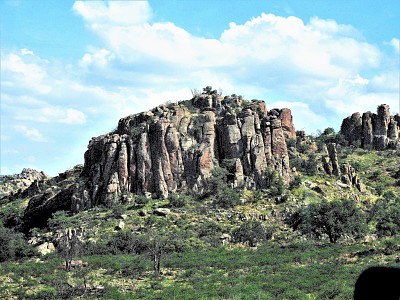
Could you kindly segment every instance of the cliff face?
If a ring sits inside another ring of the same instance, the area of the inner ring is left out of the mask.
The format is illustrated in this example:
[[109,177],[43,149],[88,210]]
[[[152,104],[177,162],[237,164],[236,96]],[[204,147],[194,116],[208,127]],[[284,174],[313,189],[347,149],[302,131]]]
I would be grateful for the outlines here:
[[352,144],[357,143],[362,147],[368,149],[383,150],[389,148],[396,149],[400,148],[400,115],[391,116],[389,110],[389,105],[383,104],[378,107],[376,114],[369,112],[363,113],[362,117],[358,112],[343,120],[341,127],[341,131],[348,142]]
[[219,166],[226,167],[230,173],[230,181],[233,186],[243,185],[249,187],[263,187],[262,175],[264,170],[269,167],[275,170],[289,182],[290,178],[289,158],[287,152],[286,139],[296,137],[290,109],[275,109],[268,111],[263,101],[254,100],[250,102],[244,101],[237,97],[222,97],[210,89],[206,89],[202,94],[198,94],[191,100],[183,101],[178,104],[161,105],[151,111],[129,116],[120,120],[117,128],[114,132],[92,139],[85,154],[85,163],[82,175],[86,181],[84,203],[76,203],[75,209],[80,210],[84,206],[102,204],[109,205],[118,200],[116,196],[125,192],[140,194],[150,193],[158,197],[166,197],[168,193],[185,189],[189,189],[197,193],[202,193],[206,187],[213,168]]

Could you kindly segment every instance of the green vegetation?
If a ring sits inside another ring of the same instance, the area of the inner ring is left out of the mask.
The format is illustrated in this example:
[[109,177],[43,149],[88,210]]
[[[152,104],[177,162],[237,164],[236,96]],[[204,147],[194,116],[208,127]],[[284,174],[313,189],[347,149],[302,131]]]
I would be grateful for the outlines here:
[[[321,171],[321,142],[340,142],[341,136],[329,127],[316,138],[306,137],[307,142],[293,139],[288,142],[295,156],[290,158],[290,167],[296,167],[290,184],[270,167],[263,174],[263,189],[253,190],[249,187],[232,187],[235,159],[225,159],[214,170],[202,195],[170,193],[167,199],[154,199],[141,195],[125,194],[122,203],[107,207],[99,206],[75,214],[56,212],[49,221],[47,228],[31,230],[27,237],[18,232],[29,198],[0,202],[0,298],[23,299],[288,299],[351,299],[355,280],[363,269],[375,265],[398,265],[400,246],[400,170],[400,151],[374,151],[338,146],[338,160],[353,166],[366,189],[361,192],[353,186],[343,185],[338,177],[328,175]],[[191,136],[201,135],[202,117],[197,115],[192,120]],[[37,254],[38,246],[53,242],[57,252],[43,255]]]
[[364,213],[355,205],[354,201],[348,200],[335,200],[330,202],[324,201],[317,203],[311,203],[295,212],[289,216],[288,221],[289,224],[293,229],[298,230],[302,233],[318,239],[324,238],[326,235],[331,243],[336,243],[343,236],[358,238],[364,237],[367,231],[366,219]]

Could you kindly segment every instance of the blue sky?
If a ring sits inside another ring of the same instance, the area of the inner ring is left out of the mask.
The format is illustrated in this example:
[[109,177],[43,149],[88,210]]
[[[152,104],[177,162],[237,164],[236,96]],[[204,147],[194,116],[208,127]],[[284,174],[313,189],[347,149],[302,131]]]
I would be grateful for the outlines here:
[[283,1],[227,0],[209,1],[204,0],[102,1],[0,0],[1,25],[1,174],[19,173],[23,167],[32,167],[54,175],[83,161],[83,154],[91,137],[106,133],[115,128],[119,118],[148,109],[167,101],[189,99],[193,88],[200,89],[207,85],[222,89],[224,94],[241,94],[247,99],[265,99],[268,108],[287,107],[292,109],[296,129],[304,129],[309,133],[331,126],[338,130],[342,118],[354,112],[374,111],[380,103],[390,104],[392,113],[399,112],[399,54],[400,0],[345,0]]

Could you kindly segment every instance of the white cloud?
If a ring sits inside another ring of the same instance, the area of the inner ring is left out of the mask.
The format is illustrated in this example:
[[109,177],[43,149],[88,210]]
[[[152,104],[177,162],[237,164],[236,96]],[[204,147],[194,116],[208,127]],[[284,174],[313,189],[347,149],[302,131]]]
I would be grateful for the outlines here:
[[108,50],[104,49],[99,49],[101,50],[94,50],[89,53],[84,54],[82,58],[79,63],[82,67],[86,68],[92,65],[94,66],[103,67],[103,68],[107,66],[109,62],[113,60],[116,56]]
[[20,109],[14,117],[18,120],[29,121],[43,123],[56,123],[73,125],[76,124],[82,124],[86,122],[85,114],[78,110],[70,108],[66,109],[57,107],[46,106],[48,107],[37,108],[33,109]]
[[[37,93],[42,94],[47,94],[51,91],[51,87],[44,81],[47,76],[45,68],[47,63],[44,61],[39,61],[33,56],[33,52],[27,49],[22,49],[21,52],[24,59],[19,55],[14,53],[7,54],[1,61],[2,83],[3,87],[16,89],[21,87],[28,88]],[[43,64],[43,67],[39,65],[39,63]]]
[[24,125],[16,125],[15,128],[15,130],[19,132],[29,139],[33,141],[40,142],[45,142],[46,140],[43,136],[37,129],[28,127]]
[[395,52],[399,54],[400,52],[400,40],[396,38],[393,38],[390,42],[389,44],[392,46],[395,51]]
[[24,48],[20,50],[20,53],[23,55],[34,55],[34,52],[28,49]]
[[109,3],[97,1],[76,1],[73,6],[73,9],[87,20],[90,21],[90,25],[96,27],[102,27],[109,24],[118,25],[131,25],[146,22],[151,18],[152,14],[150,6],[147,1],[109,1]]
[[[99,44],[87,47],[80,60],[69,65],[41,58],[29,49],[2,53],[1,68],[2,127],[7,126],[32,139],[44,141],[43,134],[57,146],[64,145],[67,138],[59,133],[69,134],[69,147],[73,147],[72,140],[82,148],[82,154],[91,135],[101,134],[115,127],[119,118],[134,113],[149,109],[168,100],[187,99],[191,97],[190,89],[212,85],[215,89],[222,88],[224,94],[238,93],[249,99],[255,98],[266,99],[267,107],[292,108],[296,128],[312,131],[334,125],[330,124],[356,111],[375,110],[380,103],[387,103],[395,106],[399,91],[398,80],[398,54],[386,54],[376,45],[371,44],[352,26],[338,23],[334,20],[313,19],[304,21],[296,17],[282,17],[271,14],[262,14],[242,24],[230,23],[228,28],[218,38],[210,39],[192,35],[184,29],[170,22],[152,22],[152,11],[148,1],[76,1],[72,9],[82,17],[88,29],[100,38]],[[80,124],[81,131],[68,131],[69,126]],[[393,39],[390,43],[398,52],[398,39]],[[6,141],[12,148],[12,139]],[[16,120],[24,125],[16,125]]]

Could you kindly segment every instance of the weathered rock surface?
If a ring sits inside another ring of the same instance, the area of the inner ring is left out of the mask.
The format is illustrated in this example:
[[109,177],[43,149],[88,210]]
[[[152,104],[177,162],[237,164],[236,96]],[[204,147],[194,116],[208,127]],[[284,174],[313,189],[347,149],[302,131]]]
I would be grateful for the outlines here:
[[391,149],[400,149],[400,115],[391,116],[390,114],[389,105],[383,104],[378,106],[376,114],[370,112],[366,112],[361,117],[360,113],[355,113],[351,116],[343,120],[341,127],[341,132],[349,143],[355,145],[368,149],[382,150],[390,148]]
[[32,183],[48,178],[46,174],[29,168],[24,168],[20,174],[10,175],[0,175],[0,199],[6,196],[11,199],[15,199],[19,197],[25,197],[33,195],[37,192],[37,185],[32,185]]
[[287,139],[296,137],[290,109],[274,109],[268,112],[264,102],[257,100],[249,102],[233,97],[222,98],[214,91],[209,89],[191,99],[178,104],[162,105],[150,111],[122,118],[114,132],[91,139],[86,154],[82,178],[86,181],[85,190],[87,204],[81,204],[76,209],[98,204],[111,205],[119,200],[118,195],[123,192],[141,194],[150,193],[157,197],[165,197],[171,192],[187,189],[199,193],[204,191],[213,168],[224,165],[232,175],[230,179],[232,186],[244,185],[251,188],[263,186],[262,173],[268,167],[275,170],[288,181],[290,180],[289,158],[286,143]]
[[29,189],[33,186],[37,186],[38,192],[31,196],[27,207],[24,211],[22,229],[26,231],[34,227],[43,227],[47,225],[47,221],[53,213],[59,210],[71,211],[77,207],[84,208],[86,207],[83,205],[79,207],[79,203],[84,203],[86,205],[90,205],[89,198],[85,198],[86,192],[84,191],[82,183],[79,179],[83,166],[79,165],[74,168],[66,171],[50,179],[44,179],[34,182]]
[[349,164],[345,163],[340,165],[338,160],[336,144],[334,143],[329,143],[326,148],[324,152],[326,151],[326,155],[322,156],[322,164],[323,168],[328,175],[332,175],[338,177],[342,183],[349,187],[353,186],[361,192],[365,192],[366,190],[365,185],[361,181],[354,168]]

